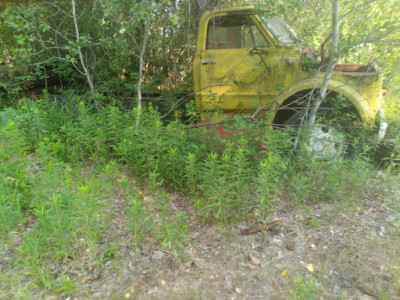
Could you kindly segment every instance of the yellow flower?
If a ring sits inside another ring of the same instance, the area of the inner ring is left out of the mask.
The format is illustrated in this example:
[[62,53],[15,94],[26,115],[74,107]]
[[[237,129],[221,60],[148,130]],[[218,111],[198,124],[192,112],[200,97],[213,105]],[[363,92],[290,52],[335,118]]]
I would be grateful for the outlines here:
[[288,270],[287,269],[283,271],[281,275],[284,277],[288,274]]

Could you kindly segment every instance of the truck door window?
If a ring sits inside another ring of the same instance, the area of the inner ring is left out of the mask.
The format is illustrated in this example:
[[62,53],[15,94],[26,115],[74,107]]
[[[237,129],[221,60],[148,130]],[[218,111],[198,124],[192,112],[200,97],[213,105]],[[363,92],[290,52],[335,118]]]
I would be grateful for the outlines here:
[[295,43],[298,39],[296,35],[292,29],[280,18],[276,15],[273,15],[269,13],[265,13],[259,15],[261,19],[276,38],[283,44],[289,45]]
[[246,15],[231,15],[219,17],[215,17],[211,19],[208,26],[207,39],[207,43],[206,50],[217,49],[228,49],[249,48],[264,47],[268,46],[268,42],[259,30],[250,16]]

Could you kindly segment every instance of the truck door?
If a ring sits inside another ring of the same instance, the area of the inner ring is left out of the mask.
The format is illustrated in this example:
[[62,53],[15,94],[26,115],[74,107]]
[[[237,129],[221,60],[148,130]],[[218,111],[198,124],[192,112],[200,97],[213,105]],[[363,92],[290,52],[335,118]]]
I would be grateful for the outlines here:
[[226,112],[246,112],[261,104],[265,103],[275,95],[268,84],[271,70],[268,64],[268,54],[273,51],[271,42],[268,37],[256,24],[257,20],[255,15],[247,14],[225,13],[215,15],[209,20],[204,42],[197,43],[204,49],[198,50],[195,62],[195,85],[197,101],[201,98],[201,106],[205,109],[214,109],[218,108]]

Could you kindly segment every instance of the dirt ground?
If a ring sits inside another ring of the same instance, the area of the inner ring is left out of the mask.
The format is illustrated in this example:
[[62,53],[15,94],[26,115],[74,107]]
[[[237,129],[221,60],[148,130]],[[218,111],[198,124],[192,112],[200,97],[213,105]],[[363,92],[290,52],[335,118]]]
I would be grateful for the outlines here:
[[225,226],[204,224],[199,222],[188,198],[173,194],[172,208],[186,213],[189,217],[190,235],[184,260],[160,249],[149,248],[134,252],[125,238],[124,227],[123,199],[116,199],[113,213],[117,216],[112,223],[119,235],[111,238],[119,241],[121,251],[116,259],[105,263],[101,273],[87,280],[81,280],[81,289],[69,299],[286,299],[290,298],[309,299],[400,299],[400,185],[386,190],[371,188],[371,192],[358,202],[341,208],[337,203],[313,205],[305,207],[293,206],[283,200],[276,205],[275,210],[270,216],[270,220],[280,220],[279,224],[273,228],[249,235],[242,235],[243,230],[255,224],[238,224]]
[[[181,195],[171,194],[173,200],[170,204],[173,210],[184,212],[189,218],[188,223],[190,231],[185,258],[177,257],[155,245],[153,240],[144,241],[142,250],[133,251],[129,236],[128,219],[125,212],[126,199],[115,196],[109,209],[111,217],[105,221],[107,225],[101,242],[103,246],[118,245],[118,251],[115,256],[103,262],[101,267],[94,266],[85,259],[72,261],[63,271],[77,283],[78,289],[68,296],[55,296],[36,288],[33,299],[245,299],[400,299],[400,185],[392,184],[392,188],[380,189],[379,180],[371,182],[370,192],[357,202],[341,205],[336,203],[301,206],[295,206],[284,199],[276,203],[275,210],[269,217],[271,221],[281,220],[274,228],[243,236],[243,230],[258,224],[252,222],[228,225],[224,229],[218,224],[211,225],[200,221],[189,199]],[[151,196],[144,196],[145,201],[151,207]]]

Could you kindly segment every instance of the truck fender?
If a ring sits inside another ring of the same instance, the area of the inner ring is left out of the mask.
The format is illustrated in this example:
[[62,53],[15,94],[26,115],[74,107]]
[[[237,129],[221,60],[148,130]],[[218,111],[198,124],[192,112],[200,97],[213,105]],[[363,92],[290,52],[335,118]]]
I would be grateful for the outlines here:
[[[367,100],[367,96],[363,95],[355,88],[343,81],[331,78],[328,85],[328,90],[330,90],[341,94],[349,100],[354,106],[357,110],[363,122],[367,124],[372,125],[374,121],[372,116],[376,114],[370,107]],[[277,109],[283,105],[287,105],[291,102],[289,99],[295,100],[295,94],[304,94],[305,91],[318,90],[321,88],[323,79],[321,75],[317,79],[313,78],[308,78],[297,83],[294,88],[290,90],[285,96],[279,98],[274,106],[274,109]],[[289,100],[289,102],[284,102]]]

